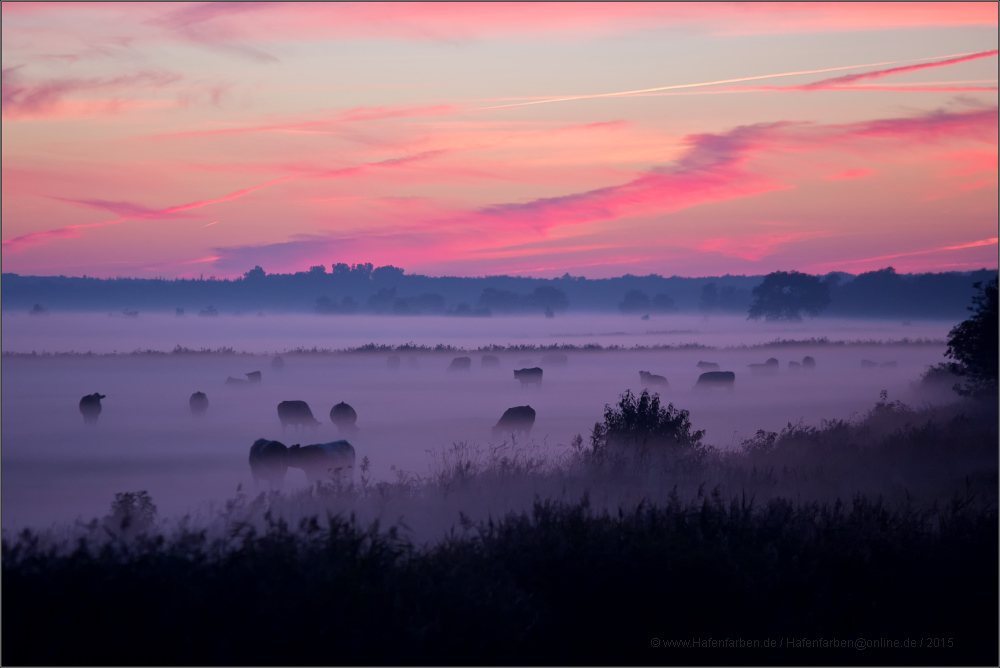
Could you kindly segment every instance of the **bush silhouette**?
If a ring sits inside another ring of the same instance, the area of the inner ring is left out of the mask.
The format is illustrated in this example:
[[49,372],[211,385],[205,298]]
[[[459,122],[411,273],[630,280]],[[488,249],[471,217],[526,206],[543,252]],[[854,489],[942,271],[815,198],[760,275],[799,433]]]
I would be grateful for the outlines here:
[[948,348],[945,355],[955,360],[958,364],[955,372],[968,378],[968,384],[963,387],[956,385],[956,390],[963,395],[996,394],[998,385],[998,282],[995,278],[984,286],[979,281],[973,285],[981,290],[973,299],[974,307],[968,307],[973,315],[949,331]]
[[591,436],[594,455],[598,457],[614,453],[619,454],[628,452],[642,459],[646,454],[688,450],[698,445],[704,434],[704,430],[692,431],[688,411],[676,409],[672,403],[662,408],[658,394],[650,395],[646,389],[637,397],[627,389],[615,406],[607,405],[605,409],[604,424],[596,423]]

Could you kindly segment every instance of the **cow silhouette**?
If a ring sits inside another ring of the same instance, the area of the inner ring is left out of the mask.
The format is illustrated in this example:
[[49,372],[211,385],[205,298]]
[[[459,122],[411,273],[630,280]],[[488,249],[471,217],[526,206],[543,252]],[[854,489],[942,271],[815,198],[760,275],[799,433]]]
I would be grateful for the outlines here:
[[484,368],[496,368],[500,367],[500,361],[498,356],[492,355],[483,355],[481,359],[481,366]]
[[225,382],[225,385],[233,387],[245,387],[249,385],[249,381],[245,379],[236,378],[231,376],[228,376]]
[[277,405],[278,416],[282,426],[283,430],[289,425],[294,426],[298,429],[305,427],[316,428],[320,423],[314,417],[308,405],[305,401],[297,400],[283,401]]
[[718,363],[711,362],[699,361],[696,366],[700,369],[707,371],[719,370],[720,368]]
[[353,432],[357,430],[356,424],[357,418],[357,413],[351,406],[344,402],[341,402],[333,406],[329,414],[331,421],[340,431],[347,432]]
[[294,445],[288,448],[287,463],[289,467],[301,469],[305,472],[307,480],[310,484],[325,480],[330,480],[339,484],[350,484],[353,479],[353,472],[355,461],[355,449],[345,440],[304,446]]
[[695,390],[709,389],[722,387],[731,391],[734,389],[735,373],[728,371],[710,371],[701,374],[695,384]]
[[494,437],[499,437],[507,433],[521,433],[526,436],[529,435],[535,421],[536,413],[529,405],[512,407],[506,410],[498,422],[493,428],[492,433]]
[[814,358],[810,356],[805,356],[802,361],[802,365],[803,369],[810,371],[815,370],[816,363]]
[[284,362],[283,358],[279,355],[275,355],[271,361],[271,368],[277,371],[281,370],[284,366]]
[[513,371],[515,379],[519,380],[522,386],[523,387],[531,384],[542,385],[543,369],[536,367],[532,368],[526,368]]
[[665,376],[658,375],[645,371],[639,371],[640,380],[643,385],[654,385],[658,386],[669,387],[669,384]]
[[244,374],[248,377],[247,378],[249,383],[254,384],[258,384],[262,382],[262,375],[260,371],[255,371]]
[[196,416],[201,416],[205,414],[208,408],[209,402],[205,393],[199,391],[192,394],[189,399],[189,406],[192,414]]
[[281,488],[288,466],[288,448],[283,444],[277,441],[265,439],[257,439],[250,448],[249,463],[255,487],[259,486],[261,480],[267,481],[273,488]]
[[748,365],[752,373],[756,375],[773,375],[779,372],[780,366],[779,361],[775,358],[769,358],[764,364],[752,364]]
[[802,368],[800,363],[795,361],[789,360],[788,365],[788,369],[791,371],[798,371]]
[[472,361],[470,357],[457,357],[452,360],[448,369],[449,372],[464,371],[470,371]]
[[83,416],[85,424],[92,424],[96,423],[98,418],[102,411],[101,399],[106,398],[106,395],[102,395],[98,393],[83,396],[79,403],[79,411]]

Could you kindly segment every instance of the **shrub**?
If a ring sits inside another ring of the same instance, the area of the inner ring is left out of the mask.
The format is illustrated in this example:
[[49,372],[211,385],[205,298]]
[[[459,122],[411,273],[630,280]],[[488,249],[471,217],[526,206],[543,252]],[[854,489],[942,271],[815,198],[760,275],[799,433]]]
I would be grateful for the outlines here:
[[598,458],[608,455],[629,455],[643,460],[648,454],[672,452],[676,453],[697,448],[704,434],[704,430],[692,431],[688,411],[676,409],[672,403],[663,408],[658,394],[651,395],[644,389],[638,398],[628,389],[620,398],[617,406],[605,405],[604,424],[596,423],[591,436],[593,455]]

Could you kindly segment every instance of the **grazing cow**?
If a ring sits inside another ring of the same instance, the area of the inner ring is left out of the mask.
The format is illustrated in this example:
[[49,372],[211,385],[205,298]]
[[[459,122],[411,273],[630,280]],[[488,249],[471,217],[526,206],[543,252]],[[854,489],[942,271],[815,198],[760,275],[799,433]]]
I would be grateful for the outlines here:
[[543,355],[540,363],[554,366],[567,366],[568,360],[566,354],[559,352],[551,352]]
[[805,356],[802,361],[802,367],[806,370],[810,371],[815,370],[816,363],[814,358],[810,356]]
[[351,406],[344,402],[341,402],[333,406],[330,412],[331,423],[335,424],[340,431],[351,432],[356,431],[357,412]]
[[753,374],[762,375],[772,375],[778,373],[780,366],[779,361],[775,358],[770,358],[763,364],[752,364],[748,365]]
[[271,361],[271,368],[277,371],[281,370],[284,366],[284,362],[283,358],[279,355],[275,355]]
[[319,426],[320,422],[314,418],[308,405],[305,401],[297,400],[285,401],[278,404],[277,409],[278,414],[283,430],[289,425],[293,425],[298,429],[305,426],[314,428]]
[[203,416],[207,411],[209,403],[205,393],[199,391],[194,393],[193,393],[189,399],[189,406],[192,414],[196,416]]
[[457,357],[452,360],[448,369],[449,372],[462,371],[467,371],[471,370],[472,361],[470,357]]
[[102,411],[101,400],[107,396],[95,393],[82,397],[79,403],[79,411],[83,416],[85,424],[92,424],[97,422],[98,417]]
[[386,365],[388,369],[393,370],[399,369],[401,365],[401,358],[397,355],[392,355],[387,358]]
[[532,368],[527,368],[516,370],[514,370],[514,377],[521,382],[522,387],[532,384],[541,385],[543,374],[543,369],[536,367]]
[[353,472],[355,461],[355,450],[345,439],[333,442],[305,446],[293,445],[288,450],[288,466],[304,470],[308,482],[312,484],[318,481],[328,479],[338,483],[351,483],[353,479]]
[[500,367],[500,361],[498,356],[492,355],[483,355],[481,359],[481,366],[484,368],[496,368]]
[[862,368],[874,368],[878,366],[876,362],[866,359],[862,359],[860,363]]
[[694,390],[722,387],[726,388],[731,391],[734,389],[735,373],[728,371],[711,371],[700,374],[695,386]]
[[507,433],[521,433],[525,436],[529,435],[535,421],[536,413],[529,405],[514,407],[507,409],[498,422],[493,428],[492,433],[495,438],[503,435]]
[[657,375],[646,371],[639,371],[640,379],[641,383],[645,385],[653,385],[669,387],[669,383],[665,377],[661,375]]
[[788,363],[788,370],[798,372],[801,368],[801,364],[798,362],[790,360]]
[[249,383],[253,384],[257,384],[261,383],[262,379],[262,375],[260,371],[256,371],[245,374]]
[[720,369],[719,363],[699,361],[696,366],[701,369],[705,371],[716,371]]
[[266,439],[257,439],[250,448],[249,463],[255,487],[259,486],[261,480],[267,481],[273,488],[281,488],[288,466],[288,448],[280,442]]
[[236,378],[229,375],[224,383],[229,386],[240,387],[244,387],[249,385],[249,381],[245,379]]

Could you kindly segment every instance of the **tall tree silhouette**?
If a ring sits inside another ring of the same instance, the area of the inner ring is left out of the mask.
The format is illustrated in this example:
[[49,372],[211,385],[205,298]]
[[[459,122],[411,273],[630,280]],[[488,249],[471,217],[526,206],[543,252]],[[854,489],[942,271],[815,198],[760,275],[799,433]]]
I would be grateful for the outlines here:
[[968,378],[968,382],[964,387],[956,386],[956,390],[963,395],[996,394],[998,387],[998,280],[995,278],[984,285],[980,281],[973,285],[981,291],[972,298],[974,306],[968,308],[973,315],[949,331],[948,346],[945,355],[955,360],[958,364],[957,373]]
[[785,320],[799,321],[803,311],[812,317],[818,315],[830,302],[829,287],[817,277],[795,271],[787,272],[778,271],[767,275],[761,284],[752,290],[753,301],[749,309],[748,319]]

